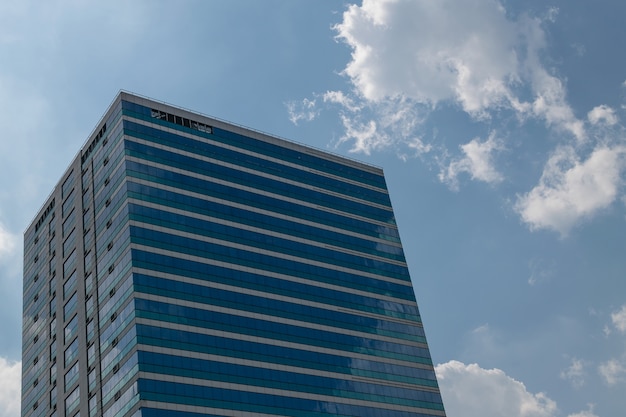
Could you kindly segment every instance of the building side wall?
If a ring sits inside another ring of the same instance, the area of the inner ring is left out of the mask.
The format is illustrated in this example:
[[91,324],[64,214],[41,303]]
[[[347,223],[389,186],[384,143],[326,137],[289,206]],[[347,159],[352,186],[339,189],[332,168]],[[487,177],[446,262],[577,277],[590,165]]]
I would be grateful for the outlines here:
[[[24,235],[24,297],[23,340],[22,416],[58,416],[89,415],[90,404],[93,416],[97,414],[97,404],[101,396],[100,371],[98,295],[95,233],[99,211],[105,209],[105,203],[100,201],[107,191],[120,184],[104,185],[105,179],[103,174],[111,170],[103,168],[103,159],[110,158],[116,142],[123,157],[123,143],[121,139],[121,101],[117,99],[69,167]],[[101,209],[97,211],[94,201],[98,201]]]

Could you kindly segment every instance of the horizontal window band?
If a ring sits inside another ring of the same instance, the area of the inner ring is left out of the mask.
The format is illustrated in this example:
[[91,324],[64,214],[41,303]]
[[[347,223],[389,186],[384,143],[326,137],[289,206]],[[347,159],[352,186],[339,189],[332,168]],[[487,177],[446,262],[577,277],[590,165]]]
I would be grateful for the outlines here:
[[161,279],[146,275],[138,274],[133,274],[133,287],[137,294],[150,294],[168,299],[181,300],[175,303],[189,302],[230,309],[245,311],[251,314],[274,316],[281,319],[297,320],[301,322],[340,328],[345,330],[363,333],[364,338],[369,332],[373,338],[382,337],[405,340],[425,344],[426,340],[422,328],[415,325],[403,324],[337,311],[336,306],[330,304],[323,307],[314,307],[301,303],[296,298],[289,302],[266,298],[263,294],[257,295],[251,295],[241,291],[230,291],[198,285],[186,284],[177,281]]
[[[355,360],[353,364],[337,356],[334,365],[303,360],[298,361],[287,359],[282,356],[264,355],[261,360],[249,358],[243,353],[234,352],[227,355],[219,355],[208,353],[154,346],[142,346],[151,354],[174,358],[181,358],[241,365],[264,369],[289,372],[308,375],[314,375],[336,379],[357,381],[409,389],[413,389],[418,385],[420,390],[425,390],[431,392],[439,392],[438,386],[434,369],[409,368],[403,367],[399,370],[397,365],[385,364],[369,361],[359,361],[360,367]],[[163,359],[162,363],[169,363],[168,359]]]
[[198,167],[186,167],[185,169],[161,163],[151,161],[143,155],[127,155],[126,162],[126,171],[134,171],[139,178],[146,175],[153,177],[157,183],[172,185],[177,183],[190,186],[194,189],[207,191],[219,184],[223,186],[247,192],[254,196],[262,195],[269,196],[285,201],[290,201],[300,206],[306,206],[319,208],[323,210],[339,213],[345,216],[355,215],[367,220],[395,227],[395,221],[391,207],[384,209],[374,207],[337,197],[324,194],[320,195],[312,190],[277,182],[266,178],[250,176],[241,171],[226,173],[219,166],[209,172]]
[[[289,394],[295,396],[302,395],[316,397],[320,400],[337,400],[358,405],[377,403],[382,407],[388,404],[410,407],[443,410],[441,396],[435,392],[419,390],[419,386],[409,389],[338,379],[263,369],[256,369],[251,367],[214,362],[200,361],[181,357],[168,358],[139,351],[139,359],[143,377],[148,375],[152,378],[163,381],[174,382],[175,377],[181,377],[194,386],[213,386],[236,389],[246,392],[272,391],[274,395]],[[162,378],[166,375],[171,378]]]
[[[203,230],[199,227],[190,227],[189,231],[179,230],[184,228],[171,223],[166,225],[143,223],[131,220],[130,224],[131,242],[198,256],[206,256],[210,254],[232,256],[234,250],[245,259],[253,259],[252,254],[261,254],[272,259],[283,259],[296,263],[307,264],[317,268],[330,269],[347,273],[362,275],[395,283],[399,285],[410,284],[408,268],[404,265],[397,265],[370,258],[332,250],[248,231],[242,229],[216,224],[211,224],[211,230]],[[178,228],[173,230],[169,226]]]
[[249,259],[241,259],[240,255],[245,257],[246,253],[234,251],[238,255],[220,256],[216,253],[207,258],[206,256],[194,256],[183,253],[175,253],[171,251],[134,243],[132,251],[133,266],[146,269],[180,274],[182,270],[194,277],[200,278],[206,275],[207,265],[214,265],[219,262],[238,266],[235,270],[227,268],[227,273],[232,274],[242,269],[261,275],[266,271],[321,282],[372,293],[372,295],[379,294],[395,298],[407,304],[415,302],[415,296],[410,285],[400,285],[380,279],[370,278],[364,275],[355,275],[340,271],[310,267],[305,264],[297,264],[277,258],[270,263],[266,259],[258,260],[264,256],[253,257]]
[[352,354],[361,354],[370,357],[380,357],[409,362],[421,363],[433,365],[427,347],[420,347],[403,344],[353,336],[339,333],[258,319],[240,316],[233,320],[232,315],[213,311],[209,311],[188,307],[138,298],[135,302],[135,317],[179,324],[184,324],[196,327],[249,335],[274,340],[342,351]]
[[[303,368],[310,368],[333,372],[347,372],[351,369],[363,371],[361,376],[370,377],[374,375],[395,375],[401,378],[414,378],[419,375],[425,377],[435,370],[432,363],[424,363],[370,355],[316,346],[260,337],[252,335],[198,327],[143,318],[137,318],[136,330],[138,350],[161,350],[190,352],[184,356],[213,355],[278,364]],[[144,348],[140,345],[150,346]]]
[[130,170],[127,173],[128,196],[141,199],[145,188],[152,188],[153,192],[149,196],[159,198],[161,194],[172,194],[204,200],[209,199],[227,201],[231,205],[237,204],[265,211],[276,216],[280,215],[310,222],[324,226],[355,233],[386,241],[400,245],[399,235],[396,227],[386,223],[364,218],[351,213],[332,211],[314,205],[300,204],[303,203],[286,197],[281,198],[260,193],[253,193],[249,191],[216,182],[209,182],[198,185],[196,179],[192,177],[175,181],[166,181],[156,176]]
[[305,217],[300,213],[295,213],[298,217],[281,213],[283,204],[272,211],[210,195],[189,192],[160,184],[133,178],[128,184],[128,198],[130,203],[155,210],[172,212],[202,218],[210,217],[275,231],[279,233],[285,233],[331,245],[344,246],[358,250],[375,250],[378,256],[394,259],[404,262],[404,257],[400,243],[381,238],[381,225],[362,222],[358,229],[342,223],[340,228]]
[[[302,395],[302,397],[288,396],[290,392],[283,392],[279,395],[271,389],[266,390],[271,394],[251,392],[242,393],[242,391],[212,387],[144,379],[140,377],[138,381],[138,389],[142,394],[142,399],[188,404],[198,406],[207,406],[244,411],[264,412],[279,415],[287,409],[289,414],[294,413],[300,417],[318,417],[332,415],[357,415],[361,417],[376,417],[382,412],[387,417],[396,417],[421,416],[426,414],[444,416],[443,406],[440,405],[441,410],[437,410],[388,404],[383,407],[375,407],[376,403],[358,404],[347,404],[339,398],[320,398],[316,396]],[[318,410],[321,402],[333,413],[309,410]],[[169,394],[174,392],[187,393],[182,395]],[[245,395],[246,401],[241,401],[242,395]]]
[[174,280],[183,284],[188,284],[211,288],[217,288],[231,290],[249,294],[263,294],[266,298],[284,300],[297,300],[304,305],[332,305],[338,311],[367,316],[374,319],[392,321],[402,324],[417,325],[420,329],[420,335],[423,331],[418,309],[416,304],[379,294],[330,285],[316,281],[301,279],[296,277],[266,272],[262,274],[255,273],[239,266],[215,262],[204,264],[203,270],[196,273],[181,268],[177,270],[160,271],[155,268],[149,269],[141,268],[135,265],[133,269],[135,274],[144,275],[158,279]]
[[190,224],[197,224],[206,227],[210,224],[228,225],[242,229],[259,232],[272,236],[282,237],[296,241],[316,245],[320,247],[327,247],[331,246],[333,250],[377,258],[383,261],[390,261],[399,265],[407,265],[401,247],[384,243],[378,241],[359,238],[349,235],[338,233],[301,223],[279,218],[272,217],[249,210],[242,209],[214,202],[208,208],[205,204],[201,210],[195,210],[197,206],[190,206],[181,201],[179,195],[171,194],[168,205],[161,205],[134,199],[128,202],[131,215],[136,215],[137,219],[149,223],[155,220],[162,222],[171,221],[181,218],[180,224],[190,229]]
[[286,183],[337,196],[357,202],[388,209],[391,205],[387,191],[375,190],[345,181],[341,178],[323,176],[302,167],[291,166],[243,153],[238,149],[230,148],[219,148],[213,145],[198,147],[192,149],[181,147],[181,141],[186,139],[178,135],[175,141],[163,139],[162,132],[152,130],[148,135],[134,131],[130,129],[125,129],[127,141],[126,146],[131,155],[185,169],[185,166],[196,167],[221,166],[225,173],[232,169]]

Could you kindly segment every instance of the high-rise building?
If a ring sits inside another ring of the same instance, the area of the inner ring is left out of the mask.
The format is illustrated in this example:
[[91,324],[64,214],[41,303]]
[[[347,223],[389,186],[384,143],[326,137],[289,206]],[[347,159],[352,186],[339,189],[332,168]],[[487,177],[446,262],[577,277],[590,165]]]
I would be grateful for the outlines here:
[[445,414],[382,170],[374,167],[124,92],[118,95],[26,231],[24,238],[24,275],[22,417],[112,417],[287,416],[310,417],[338,416],[373,417],[445,416]]

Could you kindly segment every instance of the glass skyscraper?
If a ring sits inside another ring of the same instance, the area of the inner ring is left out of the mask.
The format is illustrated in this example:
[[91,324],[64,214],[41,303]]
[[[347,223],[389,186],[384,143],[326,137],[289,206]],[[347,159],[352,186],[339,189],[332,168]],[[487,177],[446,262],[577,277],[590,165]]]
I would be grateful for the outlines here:
[[445,416],[444,410],[383,174],[381,169],[121,91],[24,234],[24,277],[22,417],[114,417],[287,416],[310,417],[338,416],[373,417]]

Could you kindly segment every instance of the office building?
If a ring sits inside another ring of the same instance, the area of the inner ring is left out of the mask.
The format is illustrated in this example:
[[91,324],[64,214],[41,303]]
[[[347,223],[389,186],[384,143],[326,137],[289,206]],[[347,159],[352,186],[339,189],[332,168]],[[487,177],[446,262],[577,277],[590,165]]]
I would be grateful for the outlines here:
[[24,279],[22,417],[118,417],[283,416],[316,417],[333,416],[376,417],[445,416],[444,410],[383,174],[381,169],[121,91],[27,229],[24,238]]

